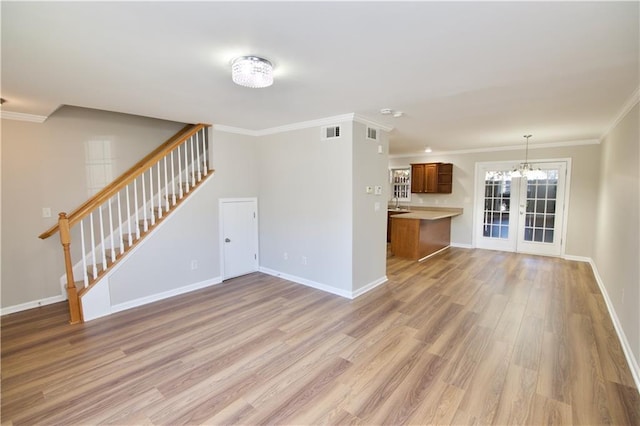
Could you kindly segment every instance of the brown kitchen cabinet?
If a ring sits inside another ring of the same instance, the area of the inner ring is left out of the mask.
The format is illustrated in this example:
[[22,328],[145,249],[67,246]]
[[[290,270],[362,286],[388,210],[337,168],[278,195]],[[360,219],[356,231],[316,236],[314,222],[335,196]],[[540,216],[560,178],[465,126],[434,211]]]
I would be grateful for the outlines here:
[[419,163],[415,164],[411,164],[411,193],[442,193],[447,194],[452,193],[452,180],[453,165],[450,163]]

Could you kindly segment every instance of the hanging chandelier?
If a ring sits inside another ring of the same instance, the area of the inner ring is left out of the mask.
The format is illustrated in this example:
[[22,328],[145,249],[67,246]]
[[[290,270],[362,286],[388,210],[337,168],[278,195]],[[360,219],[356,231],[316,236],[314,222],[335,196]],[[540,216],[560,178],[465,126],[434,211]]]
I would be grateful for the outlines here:
[[529,134],[530,135],[524,135],[526,142],[525,161],[521,163],[511,171],[511,177],[524,177],[525,179],[530,178],[536,178],[541,172],[540,168],[535,168],[528,160],[529,138],[533,136]]
[[263,88],[273,85],[273,66],[271,62],[263,58],[252,56],[242,56],[233,60],[232,65],[232,78],[233,82],[244,87],[255,88]]

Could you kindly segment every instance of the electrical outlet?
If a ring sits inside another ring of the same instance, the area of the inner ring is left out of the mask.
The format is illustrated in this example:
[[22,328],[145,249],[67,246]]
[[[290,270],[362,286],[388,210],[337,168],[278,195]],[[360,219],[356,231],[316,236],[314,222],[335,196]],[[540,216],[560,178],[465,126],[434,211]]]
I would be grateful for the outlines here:
[[195,270],[198,269],[198,261],[196,260],[192,260],[191,263],[191,270]]
[[378,186],[380,185],[376,186],[375,187],[375,195],[382,195],[382,186]]

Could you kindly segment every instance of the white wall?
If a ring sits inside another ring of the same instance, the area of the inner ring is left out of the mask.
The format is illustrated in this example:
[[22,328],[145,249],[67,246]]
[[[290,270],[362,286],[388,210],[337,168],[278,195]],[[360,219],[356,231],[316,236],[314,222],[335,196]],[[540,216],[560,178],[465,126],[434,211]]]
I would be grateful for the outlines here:
[[[378,131],[379,141],[366,140],[366,126],[359,123],[353,123],[353,195],[352,199],[353,209],[353,282],[352,286],[353,292],[385,279],[386,269],[386,237],[387,203],[389,196],[388,151],[388,136],[386,132]],[[384,189],[382,195],[366,194],[366,186],[380,186]],[[382,147],[382,154],[378,153],[378,146]],[[378,203],[378,210],[374,209]]]
[[[88,198],[87,175],[85,164],[85,147],[89,140],[110,140],[113,154],[112,170],[115,178],[181,129],[185,124],[128,115],[73,107],[62,107],[48,118],[44,123],[36,123],[2,119],[2,126],[2,270],[1,307],[5,308],[53,297],[58,297],[61,293],[59,278],[64,272],[63,257],[58,233],[43,242],[37,236],[56,223],[58,212],[73,210]],[[51,207],[52,218],[42,218],[42,207]]]
[[[290,131],[258,138],[260,195],[259,204],[260,254],[261,267],[280,272],[331,288],[336,292],[350,292],[352,288],[352,157],[352,122],[341,123],[342,138],[321,141],[321,133],[318,127]],[[283,258],[286,252],[289,259]]]
[[[572,169],[566,249],[566,255],[591,257],[594,243],[594,232],[584,232],[593,228],[596,218],[596,205],[598,197],[598,185],[600,150],[600,145],[581,145],[576,146],[535,149],[530,149],[529,158],[533,160],[540,159],[572,158]],[[452,218],[451,243],[471,246],[473,230],[474,175],[476,162],[512,161],[514,165],[524,160],[524,149],[520,150],[438,155],[434,154],[390,159],[389,167],[404,167],[411,163],[432,162],[450,162],[454,164],[452,194],[412,194],[411,205],[457,207],[465,209],[463,215]]]
[[593,259],[610,300],[614,308],[636,362],[636,369],[640,362],[640,171],[640,144],[639,123],[640,108],[637,103],[625,117],[603,140],[601,155],[600,200],[597,207],[597,218],[595,222],[595,245]]

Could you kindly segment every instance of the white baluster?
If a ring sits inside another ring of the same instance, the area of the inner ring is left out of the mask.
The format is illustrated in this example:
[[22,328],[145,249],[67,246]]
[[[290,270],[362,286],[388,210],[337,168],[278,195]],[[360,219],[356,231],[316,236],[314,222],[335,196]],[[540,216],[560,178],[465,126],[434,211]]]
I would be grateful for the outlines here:
[[171,187],[173,188],[171,196],[172,196],[172,205],[176,205],[175,186],[175,180],[174,159],[174,151],[171,151],[170,157],[171,169],[171,181],[172,185]]
[[158,207],[157,205],[158,213],[158,218],[162,218],[163,211],[162,202],[161,178],[161,168],[160,161],[158,161],[157,166],[157,176],[158,198]]
[[123,233],[123,229],[122,231],[123,226],[121,210],[121,203],[120,192],[118,192],[117,195],[117,201],[118,219],[119,241],[120,254],[122,255],[124,252]]
[[196,133],[196,161],[197,167],[198,183],[202,178],[200,161],[201,161],[200,153],[199,134],[200,133]]
[[[108,201],[109,217],[109,223],[110,229],[109,227],[110,232],[109,234],[111,242],[111,250],[110,248],[111,256],[111,260],[114,261],[115,259],[114,237],[113,220],[112,208],[111,203],[112,203],[112,199],[111,197]],[[105,263],[105,267],[106,269],[106,265]]]
[[[145,187],[146,189],[144,178],[144,171],[141,176],[142,193],[143,205],[143,213],[144,231],[145,233],[148,229],[147,217],[146,198],[146,192]],[[137,225],[139,229],[139,222],[137,222]],[[138,239],[140,236],[138,232],[138,234]]]
[[84,225],[84,218],[80,222],[81,249],[82,257],[83,278],[84,288],[88,287],[88,274],[86,258],[85,244]]
[[98,208],[99,214],[99,218],[100,234],[102,253],[102,266],[103,264],[102,270],[106,269],[106,248],[104,234],[104,225],[102,209],[102,205]]
[[155,225],[154,203],[154,198],[153,177],[153,168],[152,166],[149,170],[149,184],[150,188],[149,189],[150,201],[151,223],[151,225]]
[[[125,189],[126,189],[126,193],[127,215],[127,221],[128,241],[128,245],[131,246],[132,245],[131,228],[131,220],[130,205],[129,190],[129,186],[131,185],[127,185]],[[133,185],[135,186],[136,180],[134,179]],[[135,193],[135,188],[134,191]],[[124,246],[124,241],[123,244]]]
[[[135,178],[133,183],[134,187],[134,198],[135,224],[136,236],[136,240],[140,238],[139,216],[138,198],[137,185],[137,178]],[[130,245],[132,244],[131,240],[131,236],[130,239]]]
[[178,178],[179,184],[178,182],[179,199],[182,199],[184,194],[183,195],[182,178],[182,172],[181,151],[181,146],[178,146],[176,150],[177,151],[178,163],[179,172],[178,173]]
[[168,185],[167,164],[167,156],[165,155],[163,159],[164,167],[164,176],[165,180],[164,184],[165,192],[165,211],[166,213],[169,209],[170,205],[169,206]]
[[208,153],[206,141],[206,128],[203,128],[202,131],[203,134],[202,139],[203,164],[204,177],[205,176],[207,176],[208,172]]
[[92,256],[92,275],[94,280],[97,276],[97,271],[96,250],[97,250],[95,242],[94,221],[93,217],[93,213],[90,213],[90,225]]
[[186,191],[184,192],[188,193],[190,188],[189,172],[188,165],[188,141],[185,141],[183,145],[184,147],[185,178],[185,183]]
[[193,141],[193,137],[192,135],[190,139],[191,157],[191,163],[192,167],[191,172],[191,182],[192,186],[195,186],[196,182],[195,177],[195,165],[194,150]]

